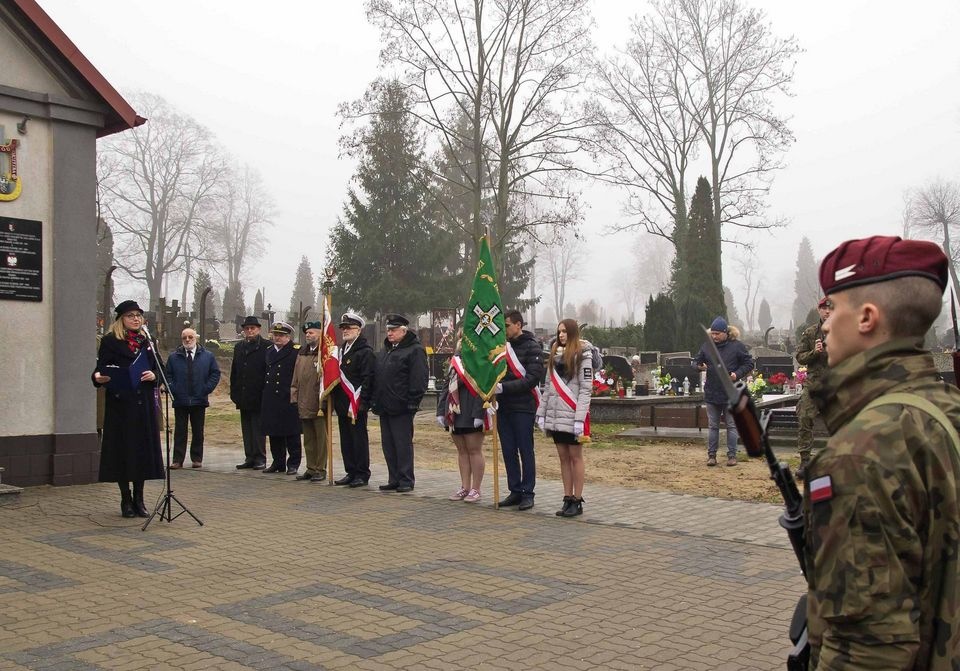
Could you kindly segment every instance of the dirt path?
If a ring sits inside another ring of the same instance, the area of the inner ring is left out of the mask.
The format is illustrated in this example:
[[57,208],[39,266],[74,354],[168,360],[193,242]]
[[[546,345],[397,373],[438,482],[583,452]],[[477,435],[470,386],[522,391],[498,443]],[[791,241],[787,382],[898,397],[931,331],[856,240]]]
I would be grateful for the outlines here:
[[[618,439],[612,437],[629,427],[618,425],[599,425],[594,427],[594,440],[585,452],[587,482],[740,500],[779,503],[779,494],[770,479],[766,465],[759,460],[748,460],[741,451],[739,466],[707,468],[705,442],[687,443],[648,442]],[[448,434],[436,425],[429,413],[421,413],[415,427],[415,449],[417,465],[426,468],[456,471],[456,450]],[[207,415],[205,443],[210,446],[236,448],[239,456],[242,452],[238,413],[221,387],[212,397]],[[554,481],[560,479],[558,460],[552,442],[540,433],[536,432],[537,475]],[[382,463],[379,428],[376,418],[372,416],[369,426],[372,461]],[[485,445],[488,473],[492,470],[491,451],[492,438],[488,436]],[[336,427],[334,423],[334,439],[337,444]]]

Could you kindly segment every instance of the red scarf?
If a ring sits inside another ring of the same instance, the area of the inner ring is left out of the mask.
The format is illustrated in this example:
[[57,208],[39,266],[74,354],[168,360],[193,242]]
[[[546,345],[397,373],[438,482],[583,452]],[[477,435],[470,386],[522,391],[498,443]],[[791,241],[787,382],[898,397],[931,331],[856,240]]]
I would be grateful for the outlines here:
[[131,352],[135,354],[138,353],[145,339],[139,332],[128,330],[126,332],[126,343]]

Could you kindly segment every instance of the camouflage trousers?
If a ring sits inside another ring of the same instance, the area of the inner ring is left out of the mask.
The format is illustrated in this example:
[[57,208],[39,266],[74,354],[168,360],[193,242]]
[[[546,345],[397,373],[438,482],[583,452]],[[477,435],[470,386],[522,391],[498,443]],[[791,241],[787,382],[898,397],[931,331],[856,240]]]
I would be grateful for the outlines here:
[[802,464],[806,464],[810,460],[813,443],[813,432],[814,422],[819,413],[817,408],[810,398],[809,392],[804,388],[797,406],[797,415],[799,423],[798,438],[798,451],[801,457]]

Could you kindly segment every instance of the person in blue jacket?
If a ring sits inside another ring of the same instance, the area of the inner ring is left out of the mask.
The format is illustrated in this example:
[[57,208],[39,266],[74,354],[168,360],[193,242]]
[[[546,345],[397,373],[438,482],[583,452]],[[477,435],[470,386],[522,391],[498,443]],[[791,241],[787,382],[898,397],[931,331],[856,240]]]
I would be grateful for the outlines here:
[[[719,423],[723,414],[726,430],[727,454],[726,466],[736,466],[737,443],[739,435],[731,413],[727,408],[728,400],[716,371],[709,363],[705,347],[702,345],[693,363],[701,370],[707,371],[704,387],[704,397],[708,418],[707,466],[717,466],[716,456],[719,444]],[[739,339],[739,330],[733,326],[729,326],[723,317],[718,316],[712,322],[710,328],[710,337],[714,341],[732,381],[736,382],[750,374],[754,366],[753,358],[746,346]]]
[[173,459],[170,468],[181,469],[185,458],[189,422],[191,434],[190,455],[193,468],[202,468],[205,412],[209,404],[208,397],[215,389],[220,381],[221,373],[214,355],[198,343],[196,331],[186,327],[181,334],[182,345],[169,355],[166,366],[175,418]]

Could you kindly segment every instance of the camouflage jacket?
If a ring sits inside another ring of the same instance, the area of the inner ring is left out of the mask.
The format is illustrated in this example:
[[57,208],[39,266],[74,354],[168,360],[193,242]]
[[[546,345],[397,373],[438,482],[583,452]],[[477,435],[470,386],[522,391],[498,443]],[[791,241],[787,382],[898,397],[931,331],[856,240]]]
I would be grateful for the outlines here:
[[852,357],[827,372],[819,388],[811,392],[831,434],[827,447],[812,458],[804,485],[805,549],[809,590],[808,613],[813,669],[847,670],[910,669],[957,671],[960,658],[960,591],[958,553],[960,534],[960,454],[939,422],[924,411],[905,405],[885,405],[864,410],[868,403],[889,393],[906,392],[921,396],[939,407],[955,427],[960,428],[960,390],[936,380],[933,358],[912,340],[895,340]]
[[817,352],[815,347],[816,339],[822,338],[821,329],[822,322],[817,322],[806,327],[799,338],[795,356],[799,365],[807,367],[808,385],[819,380],[827,370],[827,351]]

